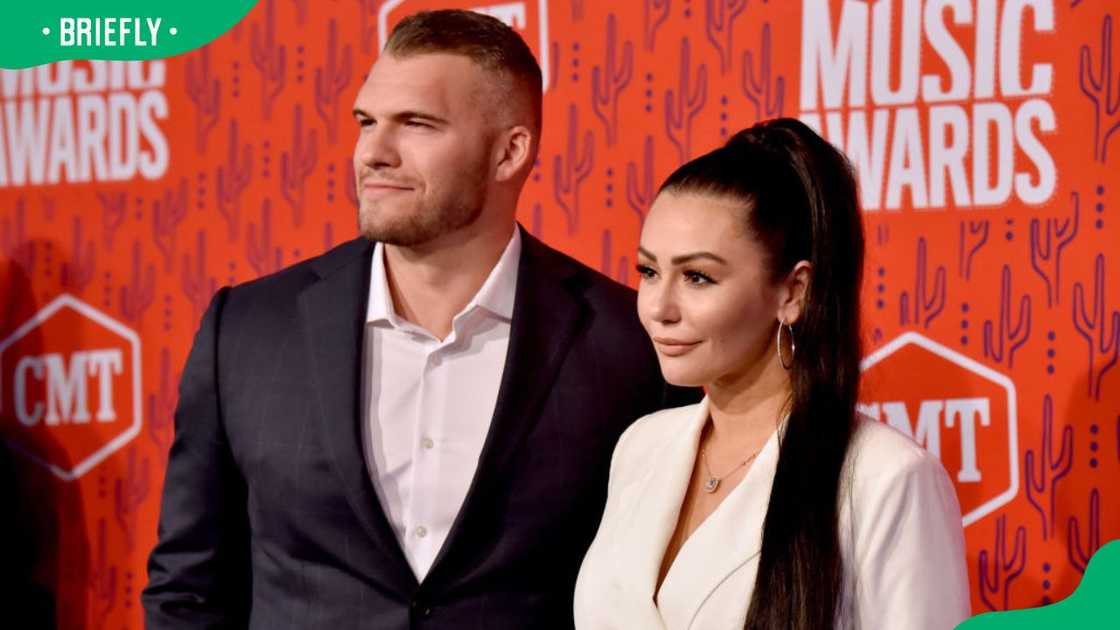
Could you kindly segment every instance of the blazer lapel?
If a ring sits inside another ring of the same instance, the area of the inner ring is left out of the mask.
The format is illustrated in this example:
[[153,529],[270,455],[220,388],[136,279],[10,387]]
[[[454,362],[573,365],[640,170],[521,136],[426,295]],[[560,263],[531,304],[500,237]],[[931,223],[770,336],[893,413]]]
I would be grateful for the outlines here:
[[415,588],[416,580],[393,533],[373,488],[363,454],[359,404],[362,338],[369,284],[371,243],[359,238],[314,261],[312,267],[320,279],[305,288],[300,296],[301,314],[311,361],[308,372],[316,390],[320,422],[325,442],[338,472],[343,490],[362,527],[373,540],[385,559],[384,566],[391,579],[388,585],[394,591],[406,593]]
[[[661,588],[659,600],[668,630],[683,630],[690,627],[702,606],[727,577],[760,553],[762,531],[779,453],[779,435],[777,430],[765,444],[744,478],[705,521],[693,533],[682,547]],[[750,601],[751,592],[740,593],[744,607]]]
[[554,253],[519,226],[522,241],[509,343],[494,413],[471,486],[442,548],[425,580],[425,584],[445,579],[459,549],[484,505],[485,498],[504,482],[510,461],[539,418],[539,410],[565,356],[571,340],[579,328],[585,308],[573,279],[579,269],[567,259]]
[[706,397],[700,404],[683,408],[678,413],[679,430],[668,433],[663,442],[644,458],[653,464],[633,483],[620,486],[617,490],[623,494],[623,500],[632,507],[619,522],[614,531],[623,534],[609,543],[616,548],[616,565],[623,568],[618,577],[625,581],[622,589],[626,594],[626,602],[645,608],[643,617],[660,619],[656,598],[657,582],[667,546],[676,528],[684,497],[690,482],[701,432],[708,417],[708,402]]

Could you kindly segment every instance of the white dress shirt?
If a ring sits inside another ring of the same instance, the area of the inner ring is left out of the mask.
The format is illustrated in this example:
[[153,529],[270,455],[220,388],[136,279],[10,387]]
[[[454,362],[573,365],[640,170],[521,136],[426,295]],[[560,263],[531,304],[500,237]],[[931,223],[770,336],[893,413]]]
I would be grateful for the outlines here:
[[[637,420],[622,436],[613,455],[606,508],[597,535],[583,561],[574,596],[575,626],[579,630],[737,630],[743,627],[756,580],[763,526],[779,454],[779,433],[773,433],[742,480],[682,545],[659,588],[657,582],[666,547],[677,526],[683,498],[690,484],[702,429],[708,418],[708,399],[698,404],[660,411]],[[841,487],[839,534],[844,576],[836,627],[846,630],[949,630],[968,617],[970,604],[961,517],[955,491],[939,460],[897,430],[872,420],[862,419],[850,446]]]
[[383,244],[376,244],[373,255],[363,353],[362,405],[363,412],[362,435],[369,474],[387,517],[418,580],[423,581],[445,541],[472,482],[495,407],[507,353],[521,247],[520,231],[516,230],[496,265],[471,302],[453,318],[452,332],[442,341],[422,328],[396,315],[385,271]]

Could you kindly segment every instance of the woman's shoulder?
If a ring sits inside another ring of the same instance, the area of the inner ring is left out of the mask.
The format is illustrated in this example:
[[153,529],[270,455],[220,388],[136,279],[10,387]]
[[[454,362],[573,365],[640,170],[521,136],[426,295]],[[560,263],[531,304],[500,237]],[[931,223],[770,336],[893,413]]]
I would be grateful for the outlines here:
[[913,439],[894,427],[860,414],[857,418],[857,425],[848,453],[850,481],[854,492],[858,494],[891,486],[912,485],[916,482],[920,485],[951,485],[947,474],[939,458],[918,444]]

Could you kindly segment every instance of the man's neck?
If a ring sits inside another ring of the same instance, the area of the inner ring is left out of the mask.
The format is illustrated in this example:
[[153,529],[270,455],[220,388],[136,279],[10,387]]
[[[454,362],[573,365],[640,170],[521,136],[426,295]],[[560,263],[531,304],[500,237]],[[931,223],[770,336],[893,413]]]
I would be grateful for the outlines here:
[[417,247],[384,246],[386,276],[395,312],[398,316],[423,328],[442,340],[451,333],[454,316],[463,310],[483,285],[508,245],[516,225],[512,223],[490,228],[461,230]]

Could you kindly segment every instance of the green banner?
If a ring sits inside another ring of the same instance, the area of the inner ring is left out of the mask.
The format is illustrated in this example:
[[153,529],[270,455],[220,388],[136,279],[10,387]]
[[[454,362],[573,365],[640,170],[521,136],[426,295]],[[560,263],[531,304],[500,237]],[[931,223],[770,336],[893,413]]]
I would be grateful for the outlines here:
[[226,32],[245,16],[258,0],[194,0],[190,2],[161,2],[150,0],[55,0],[50,2],[12,3],[6,11],[4,20],[0,21],[0,39],[5,43],[0,49],[0,67],[12,69],[24,68],[62,60],[144,60],[170,57],[201,47]]

